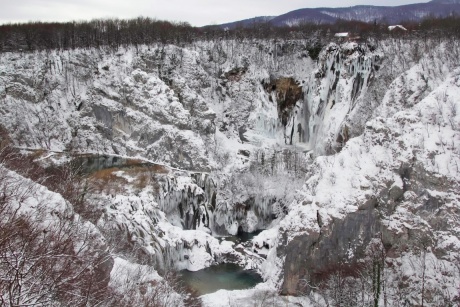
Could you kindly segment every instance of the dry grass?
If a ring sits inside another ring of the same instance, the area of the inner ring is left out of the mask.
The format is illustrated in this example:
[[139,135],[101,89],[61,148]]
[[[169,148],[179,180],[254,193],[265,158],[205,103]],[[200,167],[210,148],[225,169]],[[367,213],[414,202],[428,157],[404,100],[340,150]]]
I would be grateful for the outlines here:
[[[157,192],[159,187],[156,175],[166,174],[170,171],[166,167],[159,165],[148,165],[142,164],[142,161],[136,160],[129,160],[127,166],[121,168],[117,167],[110,168],[97,171],[89,175],[88,177],[94,190],[100,193],[104,192],[108,194],[116,194],[125,192],[129,189],[133,189],[136,191],[140,191],[150,186]],[[134,180],[128,180],[128,178],[132,178]],[[117,173],[122,171],[122,174]]]
[[113,167],[115,168],[110,168],[101,170],[99,171],[94,172],[89,176],[91,177],[95,180],[100,180],[106,182],[112,181],[119,177],[114,174],[114,172],[118,171],[120,169]]
[[133,182],[131,183],[132,187],[138,190],[141,190],[145,188],[149,185],[152,185],[156,191],[158,188],[158,181],[156,175],[166,174],[170,171],[166,167],[159,165],[145,165],[132,167],[127,169],[122,169],[129,177],[135,178]]
[[153,172],[159,174],[165,174],[169,173],[169,171],[166,167],[162,165],[155,164],[151,166],[150,166]]
[[43,149],[39,149],[32,151],[29,155],[33,161],[34,160],[35,160],[40,158],[45,155],[45,154],[49,152]]
[[128,159],[126,163],[126,166],[135,166],[145,163],[145,162],[139,159]]
[[116,194],[120,193],[124,191],[124,186],[129,182],[124,178],[116,175],[115,172],[119,172],[119,168],[110,168],[97,171],[89,175],[89,181],[92,189],[100,193],[104,192],[108,194],[115,192]]

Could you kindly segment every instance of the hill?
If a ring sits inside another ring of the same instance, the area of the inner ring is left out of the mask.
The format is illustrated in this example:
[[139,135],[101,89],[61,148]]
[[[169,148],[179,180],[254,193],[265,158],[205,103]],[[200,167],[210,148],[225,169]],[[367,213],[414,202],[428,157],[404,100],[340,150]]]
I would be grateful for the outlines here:
[[242,26],[246,27],[255,23],[266,22],[274,26],[295,26],[304,23],[324,24],[333,23],[339,20],[353,20],[367,22],[375,22],[399,23],[403,21],[420,21],[430,16],[437,17],[445,17],[458,14],[460,13],[460,0],[434,0],[427,3],[421,3],[398,6],[380,6],[362,5],[349,7],[333,8],[327,8],[323,7],[317,8],[305,8],[296,10],[277,16],[271,18],[263,17],[256,17],[249,19],[223,24],[222,27],[231,29],[237,26]]

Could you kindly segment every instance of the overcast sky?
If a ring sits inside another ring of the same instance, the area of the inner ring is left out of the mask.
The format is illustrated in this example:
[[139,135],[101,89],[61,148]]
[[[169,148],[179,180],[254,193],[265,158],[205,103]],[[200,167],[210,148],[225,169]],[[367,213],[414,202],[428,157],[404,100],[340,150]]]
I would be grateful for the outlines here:
[[319,1],[315,0],[0,0],[0,24],[12,22],[41,21],[57,21],[88,20],[96,18],[105,18],[109,17],[130,18],[141,16],[173,21],[186,21],[195,26],[200,26],[210,24],[217,24],[259,16],[276,16],[299,8],[328,7],[342,7],[365,4],[390,6],[414,3],[428,2],[428,0],[326,0]]

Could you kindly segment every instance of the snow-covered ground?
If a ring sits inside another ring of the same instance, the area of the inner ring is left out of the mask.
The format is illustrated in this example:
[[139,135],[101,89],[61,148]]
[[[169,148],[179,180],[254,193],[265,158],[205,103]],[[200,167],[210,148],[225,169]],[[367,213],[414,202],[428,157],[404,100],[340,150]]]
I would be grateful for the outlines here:
[[[386,250],[385,270],[386,282],[410,279],[404,299],[419,304],[421,287],[418,268],[424,267],[425,303],[435,306],[441,297],[454,297],[460,282],[458,271],[459,225],[456,216],[459,209],[460,125],[460,62],[458,42],[389,39],[360,45],[355,43],[331,44],[324,47],[317,61],[312,61],[304,47],[311,42],[302,40],[268,41],[258,40],[199,42],[183,46],[162,45],[120,48],[0,54],[0,119],[17,147],[46,150],[37,162],[53,160],[63,152],[67,155],[78,153],[108,154],[159,163],[165,170],[135,173],[128,168],[111,169],[108,183],[91,193],[90,198],[103,212],[96,225],[109,242],[120,241],[114,268],[125,271],[139,263],[194,271],[222,262],[233,262],[259,271],[266,281],[253,290],[217,292],[203,297],[205,304],[211,306],[249,305],[266,300],[275,305],[309,304],[309,298],[284,298],[274,294],[280,289],[285,294],[305,294],[300,281],[308,279],[313,270],[310,266],[317,264],[317,274],[329,270],[337,262],[354,263],[368,257],[368,246],[378,238]],[[253,240],[249,247],[218,240],[220,236],[267,228]],[[333,250],[335,255],[324,257],[324,250]],[[384,299],[395,299],[396,294],[388,294]]]

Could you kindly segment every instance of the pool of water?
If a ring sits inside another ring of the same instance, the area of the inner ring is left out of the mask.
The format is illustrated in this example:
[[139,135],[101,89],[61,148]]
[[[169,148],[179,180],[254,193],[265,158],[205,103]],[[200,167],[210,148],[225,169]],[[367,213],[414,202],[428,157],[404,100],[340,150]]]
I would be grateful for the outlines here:
[[260,234],[263,230],[257,230],[257,231],[250,233],[246,232],[242,232],[238,233],[237,237],[241,240],[242,244],[243,242],[247,242],[251,240],[256,236]]
[[236,236],[232,236],[222,237],[220,239],[221,241],[225,240],[226,241],[230,241],[236,243],[236,244],[243,243],[247,242],[251,240],[256,236],[262,232],[264,230],[258,230],[256,231],[251,233],[245,232],[239,232]]
[[89,154],[75,156],[70,163],[75,167],[84,174],[90,174],[102,170],[112,168],[127,168],[139,166],[156,166],[152,163],[143,162],[135,159],[122,158],[117,156]]
[[262,282],[262,278],[255,271],[245,270],[239,266],[234,264],[221,264],[194,272],[187,271],[185,270],[180,272],[185,283],[200,295],[216,292],[221,289],[232,290],[249,289]]
[[75,157],[72,161],[72,164],[76,166],[81,171],[86,174],[92,173],[98,171],[109,168],[116,167],[120,167],[127,164],[128,159],[119,157],[106,155],[93,155],[89,154],[87,155],[83,155]]

